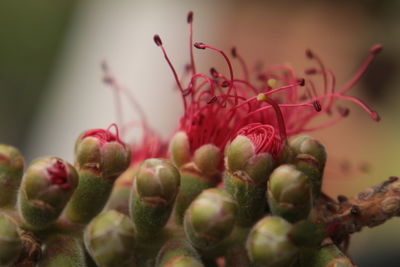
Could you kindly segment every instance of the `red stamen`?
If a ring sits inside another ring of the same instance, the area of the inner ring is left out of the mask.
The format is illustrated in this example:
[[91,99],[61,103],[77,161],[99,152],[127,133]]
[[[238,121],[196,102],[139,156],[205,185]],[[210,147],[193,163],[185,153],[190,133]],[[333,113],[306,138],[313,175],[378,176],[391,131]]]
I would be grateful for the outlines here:
[[68,180],[68,176],[67,169],[63,162],[59,159],[55,159],[55,161],[51,167],[47,168],[47,171],[50,182],[53,185],[58,185],[60,188],[65,189],[69,189],[70,185]]

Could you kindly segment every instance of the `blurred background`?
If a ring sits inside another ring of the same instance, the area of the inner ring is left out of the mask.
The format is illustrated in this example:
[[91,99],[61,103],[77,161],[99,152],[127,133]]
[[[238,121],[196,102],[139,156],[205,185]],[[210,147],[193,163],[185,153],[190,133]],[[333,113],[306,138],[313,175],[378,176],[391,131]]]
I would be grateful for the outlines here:
[[[352,195],[393,175],[400,175],[400,118],[400,74],[400,17],[400,1],[392,0],[326,1],[183,1],[65,0],[25,0],[23,4],[12,0],[2,0],[0,7],[0,142],[15,145],[23,151],[28,161],[40,156],[49,155],[59,156],[71,161],[74,139],[85,129],[106,127],[116,120],[112,91],[103,84],[100,63],[105,60],[121,83],[128,88],[142,106],[152,127],[166,138],[176,126],[177,118],[181,113],[179,96],[174,88],[174,81],[161,53],[151,40],[154,34],[159,33],[174,64],[180,72],[189,59],[187,37],[186,13],[190,10],[194,11],[194,41],[202,41],[227,51],[234,45],[251,66],[260,61],[270,64],[287,63],[300,72],[311,63],[304,56],[305,48],[312,48],[336,74],[339,86],[344,84],[358,68],[373,44],[382,43],[385,49],[372,64],[366,75],[352,92],[370,104],[381,115],[382,121],[376,124],[358,107],[347,104],[351,109],[351,115],[339,125],[312,134],[326,145],[329,157],[324,188],[332,197],[340,194]],[[382,226],[355,234],[350,246],[350,254],[359,266],[399,266],[400,220],[394,219]],[[214,53],[194,51],[200,70],[207,71],[212,65],[224,70],[223,60]],[[122,103],[125,120],[139,118],[128,103]],[[133,138],[138,134],[131,132],[127,138]]]

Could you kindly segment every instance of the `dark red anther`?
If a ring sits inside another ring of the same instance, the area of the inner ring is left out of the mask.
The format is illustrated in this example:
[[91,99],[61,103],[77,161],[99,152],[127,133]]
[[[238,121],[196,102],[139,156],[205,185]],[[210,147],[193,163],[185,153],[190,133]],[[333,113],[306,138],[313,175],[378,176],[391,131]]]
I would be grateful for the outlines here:
[[237,54],[236,47],[233,47],[231,50],[231,54],[235,59],[237,56]]
[[218,73],[214,67],[212,67],[211,69],[210,67],[210,72],[213,77],[216,78],[218,77]]
[[314,58],[314,54],[313,53],[310,49],[306,49],[305,54],[306,52],[306,56],[310,59],[313,59]]
[[194,42],[194,47],[198,49],[205,49],[206,47],[206,45],[204,43],[200,42],[196,42],[195,44]]
[[187,16],[187,23],[192,23],[193,19],[193,13],[194,12],[190,11]]
[[156,35],[154,35],[153,39],[157,46],[162,46],[162,42],[160,37],[157,33]]
[[350,109],[348,108],[346,108],[338,106],[338,109],[337,107],[339,114],[343,117],[347,117],[349,115],[350,111]]
[[317,70],[314,68],[308,68],[310,69],[307,69],[303,72],[308,75],[313,75],[317,73]]
[[313,101],[313,103],[314,109],[318,112],[320,112],[322,109],[320,102],[317,100]]
[[376,44],[378,45],[374,45],[370,50],[370,53],[374,55],[375,55],[381,52],[383,48],[381,44]]
[[229,86],[230,85],[229,81],[223,81],[221,85],[221,87],[225,87],[224,88]]
[[56,159],[52,166],[47,169],[49,176],[50,183],[53,185],[57,185],[61,187],[63,189],[68,189],[70,186],[68,182],[67,172],[65,164],[60,160]]
[[304,86],[305,84],[305,79],[303,78],[298,78],[297,81],[298,82],[300,86]]
[[216,96],[213,96],[207,103],[207,104],[211,104],[217,102],[217,100],[218,100]]
[[390,176],[388,180],[388,181],[392,183],[397,181],[399,178],[400,177],[394,176]]

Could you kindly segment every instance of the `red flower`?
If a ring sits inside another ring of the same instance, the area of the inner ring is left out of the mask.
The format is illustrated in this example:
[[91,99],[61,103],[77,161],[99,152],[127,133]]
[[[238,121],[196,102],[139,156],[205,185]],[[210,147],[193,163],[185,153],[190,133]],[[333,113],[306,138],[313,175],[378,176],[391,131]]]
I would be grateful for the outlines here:
[[[179,122],[178,131],[183,131],[188,135],[190,146],[192,152],[202,145],[211,143],[223,150],[226,144],[237,135],[246,135],[253,141],[258,152],[269,152],[275,155],[279,153],[288,136],[324,128],[333,125],[348,115],[349,109],[337,105],[337,100],[342,99],[356,103],[367,112],[374,120],[379,121],[379,115],[359,99],[346,94],[361,77],[377,53],[382,49],[380,45],[373,46],[366,60],[350,81],[340,88],[336,89],[335,76],[332,71],[325,67],[319,57],[310,50],[306,51],[307,58],[316,62],[316,67],[305,71],[306,78],[299,77],[290,67],[281,65],[250,71],[234,47],[231,52],[232,56],[238,60],[243,69],[244,78],[239,78],[234,75],[231,61],[224,51],[202,43],[193,43],[192,32],[193,13],[190,12],[187,19],[189,27],[190,63],[186,69],[191,76],[185,87],[179,77],[166,52],[160,37],[155,34],[154,39],[156,45],[160,47],[172,71],[181,94],[184,109],[184,113]],[[213,68],[209,69],[211,74],[197,73],[193,53],[193,47],[202,50],[206,49],[214,51],[220,54],[226,62],[229,75],[227,77]],[[328,114],[333,117],[330,121],[313,127],[309,126],[313,119],[322,114]],[[310,77],[320,75],[324,82],[321,90]]]

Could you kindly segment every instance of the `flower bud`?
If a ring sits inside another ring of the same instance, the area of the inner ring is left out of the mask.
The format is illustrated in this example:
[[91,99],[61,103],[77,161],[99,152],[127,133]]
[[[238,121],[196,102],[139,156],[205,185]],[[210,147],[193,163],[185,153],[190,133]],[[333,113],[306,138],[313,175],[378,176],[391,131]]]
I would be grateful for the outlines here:
[[279,217],[269,216],[260,220],[252,229],[247,239],[246,246],[250,260],[254,266],[273,267],[287,267],[292,266],[296,258],[299,249],[292,243],[288,236],[288,233],[291,228],[291,224]]
[[99,266],[134,266],[134,254],[135,237],[134,226],[128,217],[114,210],[110,210],[99,215],[92,220],[85,229],[84,238],[85,245],[89,253]]
[[194,248],[192,247],[186,242],[182,240],[171,240],[165,244],[158,254],[156,263],[155,267],[202,267],[204,266],[200,259],[200,257]]
[[19,151],[15,148],[11,146],[5,145],[0,144],[0,207],[12,207],[15,205],[18,188],[20,184],[23,172],[24,165],[24,161],[22,156]]
[[233,230],[235,223],[237,211],[237,204],[228,193],[216,188],[212,188],[203,191],[191,204],[185,213],[184,222],[184,229],[187,238],[194,247],[201,249],[211,249],[214,247],[227,237]]
[[13,222],[11,218],[0,212],[0,266],[12,266],[17,260],[22,249],[22,244],[18,230],[17,225]]
[[107,179],[115,180],[130,164],[130,148],[120,140],[118,134],[114,135],[109,130],[99,129],[92,130],[89,130],[80,135],[76,142],[75,149],[75,157],[76,167],[78,171],[85,169],[89,169],[97,172]]
[[291,222],[294,222],[302,219],[307,218],[312,206],[311,190],[312,190],[310,179],[293,165],[287,165],[282,165],[275,169],[272,173],[269,180],[267,193],[268,197],[268,201],[272,214],[282,217]]
[[319,200],[318,199],[320,195],[322,184],[322,173],[319,167],[319,164],[317,160],[312,156],[308,154],[298,154],[296,157],[295,161],[295,165],[297,169],[301,171],[306,175],[309,177],[312,187],[312,193],[313,199],[314,201]]
[[115,182],[113,188],[112,192],[106,206],[106,210],[115,210],[129,216],[129,210],[130,194],[133,182],[133,179],[136,174],[139,165],[135,165],[128,168],[125,172],[121,174]]
[[139,235],[143,235],[154,234],[160,231],[165,225],[170,215],[180,184],[180,175],[177,169],[171,164],[169,160],[163,159],[148,159],[141,164],[134,180],[131,195],[130,215],[135,225]]
[[67,206],[66,213],[67,217],[72,221],[76,223],[87,223],[102,210],[108,199],[112,189],[115,180],[130,164],[130,148],[120,140],[118,134],[114,135],[108,130],[98,129],[89,130],[80,135],[75,146],[75,164],[79,174],[79,183],[78,187]]
[[39,265],[41,267],[56,267],[60,266],[67,267],[86,266],[86,259],[85,252],[82,241],[79,238],[64,234],[56,234],[52,235],[45,240],[43,247],[43,254],[40,260]]
[[319,168],[322,172],[324,168],[326,162],[327,156],[324,146],[319,142],[313,138],[309,136],[305,135],[300,135],[298,136],[292,137],[289,141],[290,146],[296,154],[307,154],[313,156],[317,161],[319,165]]
[[184,132],[177,132],[172,138],[170,142],[170,153],[172,162],[178,167],[178,168],[187,163],[191,160],[190,146],[187,134]]
[[272,156],[268,153],[256,153],[252,142],[247,136],[238,135],[226,149],[226,170],[224,174],[224,186],[226,191],[231,194],[238,204],[238,214],[237,223],[241,226],[249,226],[257,220],[262,217],[266,205],[265,190],[266,183],[273,166],[273,161]]
[[24,175],[22,181],[18,196],[18,203],[20,216],[28,227],[36,229],[42,229],[47,227],[57,219],[69,200],[78,184],[78,175],[74,167],[59,158],[53,157],[47,157],[36,160],[29,166]]
[[357,266],[352,263],[352,262],[344,253],[339,250],[337,246],[332,243],[328,243],[321,246],[317,248],[307,249],[303,250],[300,256],[300,262],[301,266],[324,267],[353,267]]
[[205,189],[215,186],[220,180],[220,167],[222,160],[220,149],[212,144],[205,144],[195,150],[191,161],[181,166],[179,170],[181,174],[181,185],[179,193],[177,197],[175,208],[175,218],[177,223],[182,224],[185,211],[193,200]]

